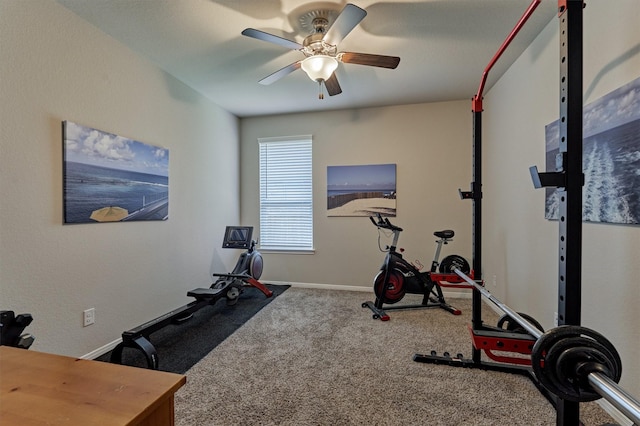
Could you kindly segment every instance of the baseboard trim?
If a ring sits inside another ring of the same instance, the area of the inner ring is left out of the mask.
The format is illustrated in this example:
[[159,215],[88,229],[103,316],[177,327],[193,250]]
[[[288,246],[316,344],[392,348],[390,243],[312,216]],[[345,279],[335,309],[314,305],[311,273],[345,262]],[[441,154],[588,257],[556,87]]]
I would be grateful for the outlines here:
[[[299,288],[320,289],[331,290],[354,291],[373,293],[373,290],[371,286],[362,286],[344,285],[330,284],[316,283],[294,282],[289,282],[269,281],[268,284],[279,285],[288,285],[292,287]],[[468,289],[460,290],[447,291],[447,288],[443,287],[443,294],[445,298],[449,298],[468,299],[472,297],[472,293]]]
[[[356,291],[365,293],[372,293],[372,286],[362,286],[344,285],[317,283],[269,281],[264,284],[281,285],[288,285],[292,287],[299,288],[319,289],[345,291]],[[121,337],[79,357],[82,359],[95,359],[107,353],[115,348],[122,341]],[[472,296],[472,292],[467,290],[451,291],[447,291],[443,286],[443,294],[446,299],[470,299]],[[498,309],[491,304],[487,304],[498,313],[502,313]]]
[[276,282],[270,281],[270,284],[279,285],[290,285],[291,287],[300,288],[320,289],[331,290],[354,291],[365,292],[371,292],[371,287],[356,286],[348,285],[325,284],[317,283],[295,282]]
[[[320,289],[346,291],[372,292],[372,287],[345,285],[327,284],[315,283],[287,282],[269,281],[268,284],[279,285],[288,285],[292,287],[299,288]],[[604,411],[608,414],[621,426],[633,426],[633,422],[631,421],[606,400],[602,399],[596,401]],[[86,359],[93,360],[107,353],[115,348],[122,341],[121,337],[80,357],[80,359]],[[472,297],[472,292],[463,290],[459,291],[443,291],[444,298],[451,298],[468,299]],[[499,315],[504,313],[492,303],[484,303]]]
[[117,339],[100,347],[80,357],[80,359],[86,359],[93,360],[107,353],[115,348],[118,344],[122,342],[121,338]]

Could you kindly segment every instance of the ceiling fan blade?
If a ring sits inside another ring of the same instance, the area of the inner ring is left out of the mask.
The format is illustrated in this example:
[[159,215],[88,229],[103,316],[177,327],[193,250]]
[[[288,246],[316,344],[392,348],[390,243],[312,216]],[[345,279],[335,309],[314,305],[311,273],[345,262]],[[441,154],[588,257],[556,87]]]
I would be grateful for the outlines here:
[[362,20],[367,15],[366,11],[352,4],[348,3],[340,13],[323,38],[323,41],[331,45],[335,46],[347,36]]
[[329,79],[324,82],[324,84],[328,94],[331,96],[337,95],[343,92],[338,82],[335,72],[334,72]]
[[247,28],[240,33],[243,35],[279,45],[286,48],[293,50],[299,50],[303,48],[302,45],[294,41],[280,37],[275,35],[251,28]]
[[279,70],[260,80],[259,83],[263,85],[269,85],[275,82],[296,70],[301,67],[301,61],[297,61]]
[[344,63],[349,63],[379,67],[393,69],[397,67],[400,61],[400,57],[371,54],[348,52],[342,52],[337,55],[337,59]]

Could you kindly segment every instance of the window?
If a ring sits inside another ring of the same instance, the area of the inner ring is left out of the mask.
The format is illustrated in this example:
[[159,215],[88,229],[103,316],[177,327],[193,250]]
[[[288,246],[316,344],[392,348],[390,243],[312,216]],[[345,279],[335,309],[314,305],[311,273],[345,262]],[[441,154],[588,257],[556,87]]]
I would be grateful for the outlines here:
[[259,138],[260,186],[260,249],[264,250],[313,251],[313,215],[312,192],[312,135],[272,138]]

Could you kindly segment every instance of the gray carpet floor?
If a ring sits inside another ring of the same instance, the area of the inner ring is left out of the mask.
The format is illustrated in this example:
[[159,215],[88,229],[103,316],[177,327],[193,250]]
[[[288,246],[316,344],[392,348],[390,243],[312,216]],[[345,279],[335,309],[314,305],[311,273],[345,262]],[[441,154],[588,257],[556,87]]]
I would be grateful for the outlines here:
[[[415,353],[429,354],[432,350],[470,356],[471,342],[466,326],[471,319],[471,299],[449,299],[449,303],[462,310],[463,315],[455,316],[441,309],[393,311],[389,322],[373,321],[370,310],[361,308],[361,303],[371,297],[368,293],[294,288],[290,288],[248,321],[187,372],[187,383],[176,395],[176,425],[518,425],[556,425],[556,414],[552,407],[526,376],[413,362],[412,357]],[[581,404],[581,417],[585,425],[609,425],[613,420],[595,403]],[[494,326],[499,316],[486,306],[483,311],[484,322]]]
[[[183,374],[219,344],[232,334],[257,312],[285,291],[290,286],[274,285],[267,286],[273,293],[272,297],[268,298],[255,287],[246,287],[235,304],[227,306],[226,299],[219,300],[212,305],[208,305],[193,313],[192,318],[182,324],[170,324],[151,334],[148,339],[157,352],[158,360],[158,370]],[[148,364],[143,352],[137,349],[124,347],[121,362],[125,365],[147,368]],[[110,362],[112,351],[96,358],[100,361]],[[192,302],[193,298],[186,301]]]

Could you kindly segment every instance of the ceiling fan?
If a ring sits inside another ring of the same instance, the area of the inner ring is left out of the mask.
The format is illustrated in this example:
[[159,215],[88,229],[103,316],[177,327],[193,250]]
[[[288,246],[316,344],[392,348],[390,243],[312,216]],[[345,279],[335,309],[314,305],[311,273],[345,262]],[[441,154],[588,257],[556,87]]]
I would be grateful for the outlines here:
[[335,73],[339,62],[394,69],[399,65],[400,57],[362,53],[346,52],[338,52],[337,46],[366,16],[367,12],[359,7],[348,3],[329,26],[329,19],[330,13],[321,11],[312,12],[315,16],[311,19],[312,33],[304,39],[302,44],[297,42],[252,28],[248,28],[242,31],[242,35],[273,43],[289,49],[301,51],[306,58],[295,62],[273,73],[259,81],[260,84],[269,85],[300,68],[304,70],[311,80],[318,82],[320,89],[319,99],[323,99],[322,87],[323,83],[329,95],[331,96],[343,93]]

